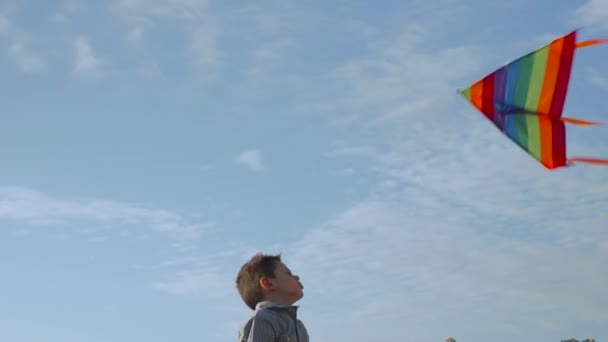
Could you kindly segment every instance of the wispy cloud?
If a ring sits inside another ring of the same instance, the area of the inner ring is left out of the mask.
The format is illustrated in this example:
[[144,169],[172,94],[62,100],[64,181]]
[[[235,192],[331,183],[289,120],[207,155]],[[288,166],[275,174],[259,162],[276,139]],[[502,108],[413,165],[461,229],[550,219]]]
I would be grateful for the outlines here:
[[11,28],[11,24],[10,22],[5,16],[1,15],[0,16],[0,34],[6,34]]
[[102,63],[99,58],[95,55],[91,46],[88,38],[84,36],[80,36],[75,39],[74,44],[75,61],[74,72],[81,74],[94,75],[100,75],[102,71],[101,66]]
[[164,77],[164,73],[162,71],[160,67],[157,63],[145,63],[147,64],[143,64],[138,67],[137,72],[141,75],[147,78],[160,78]]
[[[154,265],[142,266],[140,268],[158,270],[167,275],[165,280],[155,282],[151,285],[154,289],[174,295],[190,297],[203,297],[220,301],[226,300],[226,298],[234,299],[237,290],[233,285],[236,274],[234,269],[239,267],[242,262],[241,256],[246,255],[250,258],[251,250],[240,243],[232,242],[226,242],[211,247],[203,253],[169,259]],[[235,268],[223,267],[228,264],[234,264]]]
[[31,44],[31,39],[30,35],[16,27],[7,17],[0,15],[0,37],[4,36],[10,41],[9,53],[12,59],[20,71],[28,73],[38,72],[47,70],[47,65],[44,57],[40,54],[33,52],[30,46]]
[[47,70],[47,66],[45,60],[41,56],[34,54],[25,46],[23,42],[16,42],[11,45],[10,49],[10,53],[13,59],[21,71],[26,72],[35,72]]
[[71,22],[72,18],[76,15],[82,12],[82,10],[86,7],[84,3],[80,0],[63,0],[60,4],[57,9],[52,16],[52,20],[56,23],[61,24],[65,24]]
[[608,29],[608,2],[604,0],[589,0],[584,2],[581,6],[576,9],[573,20],[574,20],[576,24],[586,26],[593,30],[604,30]]
[[355,175],[356,171],[352,168],[343,168],[345,169],[340,169],[335,171],[335,174],[341,176],[351,176]]
[[[353,327],[348,334],[354,340],[366,333],[365,328],[354,323],[363,319],[372,321],[375,328],[383,330],[387,336],[396,336],[405,328],[410,338],[440,340],[449,334],[465,338],[477,333],[488,337],[498,335],[515,337],[527,327],[533,327],[541,333],[556,332],[567,334],[570,328],[581,322],[607,323],[608,317],[602,309],[607,303],[599,298],[607,298],[603,285],[608,279],[599,273],[602,263],[608,256],[607,252],[596,247],[608,241],[606,234],[588,246],[571,246],[566,243],[516,237],[516,231],[503,235],[485,230],[483,226],[492,225],[492,231],[513,226],[511,222],[471,210],[447,209],[440,199],[421,190],[406,191],[406,198],[416,198],[408,204],[370,200],[357,204],[308,234],[295,248],[291,247],[289,255],[293,269],[300,274],[307,290],[306,310],[314,312],[309,323],[323,341],[338,338],[331,318],[340,315],[342,324]],[[321,313],[314,305],[331,299],[334,306]],[[328,273],[338,286],[326,286]],[[483,329],[476,328],[466,322],[483,322]],[[596,230],[606,218],[598,218],[595,224]],[[558,222],[542,218],[549,226]],[[458,315],[467,311],[467,319]],[[539,226],[529,227],[538,233]],[[558,263],[560,268],[546,267]],[[572,237],[582,233],[571,232]],[[552,319],[546,318],[549,311]]]
[[189,52],[195,66],[200,67],[207,67],[216,65],[221,61],[222,53],[218,43],[221,32],[218,25],[206,24],[208,25],[201,25],[193,29],[190,34],[190,41]]
[[2,186],[0,190],[0,222],[17,222],[19,228],[11,232],[14,237],[24,239],[40,233],[43,228],[61,228],[53,233],[56,239],[72,238],[76,235],[91,243],[109,243],[115,239],[133,239],[145,241],[153,237],[161,237],[152,241],[159,246],[166,246],[174,250],[173,254],[169,253],[165,261],[154,261],[153,257],[146,261],[147,265],[135,265],[136,269],[152,271],[150,277],[160,279],[149,284],[153,289],[173,295],[190,296],[203,296],[212,299],[234,295],[234,288],[225,286],[234,278],[234,271],[222,269],[220,265],[242,250],[242,246],[233,243],[215,244],[204,244],[205,237],[209,238],[215,234],[215,222],[190,218],[182,214],[172,211],[107,200],[79,198],[68,198],[49,195],[32,189],[20,187]]
[[54,197],[31,189],[20,187],[5,187],[0,187],[0,219],[18,221],[36,227],[65,225],[70,226],[74,223],[84,223],[79,229],[82,233],[93,228],[92,232],[97,232],[97,226],[111,224],[121,229],[118,233],[123,234],[126,228],[134,229],[138,236],[151,233],[164,235],[169,238],[174,248],[178,251],[185,251],[192,250],[202,238],[203,233],[213,229],[214,223],[209,221],[199,222],[191,220],[178,213],[160,209],[154,209],[107,200]]
[[125,16],[137,17],[141,19],[152,18],[168,18],[184,20],[196,20],[200,18],[209,6],[210,0],[156,0],[152,1],[138,0],[114,0],[112,4],[117,10],[122,12]]
[[364,122],[378,124],[376,123],[400,121],[422,113],[440,109],[448,110],[457,88],[465,77],[478,70],[481,64],[479,54],[473,47],[461,46],[449,46],[438,49],[427,46],[427,41],[431,40],[433,33],[422,26],[410,22],[396,37],[382,38],[369,44],[369,53],[354,57],[334,69],[330,74],[331,79],[327,82],[335,87],[335,92],[328,92],[333,97],[320,106],[323,110],[333,112],[333,119],[339,122],[354,123]]
[[265,74],[272,71],[275,66],[279,65],[284,51],[294,44],[290,41],[285,39],[279,39],[264,43],[263,43],[254,49],[253,54],[253,60],[251,65],[246,73],[250,77],[254,77],[265,76]]
[[189,270],[177,272],[176,279],[165,282],[157,282],[152,285],[154,289],[166,292],[170,294],[184,296],[209,296],[214,297],[219,296],[228,292],[235,292],[227,289],[225,285],[226,281],[219,273],[208,268],[200,270]]
[[586,75],[590,83],[596,86],[605,91],[608,91],[608,77],[604,76],[602,73],[595,69],[590,67],[586,71]]
[[[248,43],[253,43],[248,67],[245,72],[246,77],[251,79],[252,87],[258,86],[257,82],[261,80],[267,81],[278,78],[276,74],[268,75],[271,71],[282,66],[289,52],[298,48],[295,40],[297,35],[309,31],[311,26],[318,28],[322,21],[322,13],[313,11],[297,2],[281,1],[270,1],[263,3],[251,3],[239,8],[232,19],[231,23],[240,23],[233,26],[232,31],[236,32],[237,36],[242,37]],[[256,32],[255,36],[251,36],[251,32]]]
[[[210,67],[215,67],[221,60],[223,54],[220,48],[219,39],[222,33],[221,26],[217,18],[210,13],[208,0],[179,0],[175,1],[163,0],[148,1],[132,0],[115,0],[112,4],[113,9],[130,27],[127,37],[130,42],[137,45],[142,42],[145,31],[156,26],[170,24],[172,29],[178,27],[188,40],[183,53],[190,58],[194,67],[203,67],[208,72]],[[205,77],[212,77],[211,73],[207,73]]]
[[245,151],[241,153],[235,158],[235,162],[239,164],[243,165],[255,171],[259,171],[264,169],[263,155],[261,151],[255,149],[251,149]]
[[127,36],[127,38],[128,42],[135,46],[138,46],[141,42],[143,38],[144,33],[141,27],[133,27],[129,32]]
[[326,156],[331,157],[359,157],[374,158],[379,157],[379,153],[373,147],[369,146],[349,146],[343,141],[339,141],[334,144],[335,146],[332,150],[326,153]]

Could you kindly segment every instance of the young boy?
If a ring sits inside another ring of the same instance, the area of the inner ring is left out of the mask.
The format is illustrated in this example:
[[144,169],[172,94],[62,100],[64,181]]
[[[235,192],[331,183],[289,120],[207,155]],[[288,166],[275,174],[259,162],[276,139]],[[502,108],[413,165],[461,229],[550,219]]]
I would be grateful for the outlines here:
[[303,288],[298,276],[292,274],[290,270],[282,262],[279,255],[274,256],[270,255],[256,254],[246,263],[242,267],[237,276],[236,282],[238,290],[243,300],[255,313],[240,327],[238,342],[309,342],[309,337],[306,329],[302,322],[297,318],[297,307],[292,305],[303,297]]

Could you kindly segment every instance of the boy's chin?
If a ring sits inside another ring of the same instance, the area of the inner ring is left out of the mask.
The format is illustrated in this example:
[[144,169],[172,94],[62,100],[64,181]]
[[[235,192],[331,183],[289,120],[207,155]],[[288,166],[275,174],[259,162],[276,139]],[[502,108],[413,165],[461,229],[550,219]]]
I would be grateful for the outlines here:
[[304,295],[302,291],[300,291],[296,293],[291,293],[289,296],[289,298],[290,302],[294,303],[300,300],[303,296]]

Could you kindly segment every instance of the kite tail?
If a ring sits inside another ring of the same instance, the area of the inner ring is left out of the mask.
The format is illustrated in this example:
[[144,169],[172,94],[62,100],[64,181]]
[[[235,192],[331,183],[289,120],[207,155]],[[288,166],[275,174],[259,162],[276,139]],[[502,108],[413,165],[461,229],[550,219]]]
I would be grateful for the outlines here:
[[604,123],[587,121],[571,118],[563,117],[559,119],[565,123],[576,125],[585,126],[594,126],[607,125]]
[[[608,166],[608,159],[603,159],[584,157],[573,157],[567,159],[567,164],[580,163],[584,163],[604,166]],[[608,37],[605,38],[593,39],[576,43],[575,48],[583,48],[601,44],[608,44]],[[566,123],[577,125],[590,126],[601,125],[605,125],[604,123],[592,122],[570,118],[562,117],[560,120]]]
[[593,164],[597,165],[608,166],[608,159],[586,158],[588,157],[575,157],[567,159],[567,163],[571,164],[572,163],[584,163]]
[[576,43],[575,48],[583,48],[596,45],[603,44],[608,44],[608,37],[605,38],[593,39]]

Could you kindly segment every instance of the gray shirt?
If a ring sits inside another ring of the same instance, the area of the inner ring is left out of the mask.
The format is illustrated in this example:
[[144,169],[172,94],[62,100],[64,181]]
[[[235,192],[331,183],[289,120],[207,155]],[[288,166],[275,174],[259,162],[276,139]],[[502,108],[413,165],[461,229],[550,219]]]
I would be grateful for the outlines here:
[[297,317],[297,306],[287,306],[267,301],[258,303],[253,315],[240,327],[238,342],[309,342],[309,337],[306,329],[304,325]]

